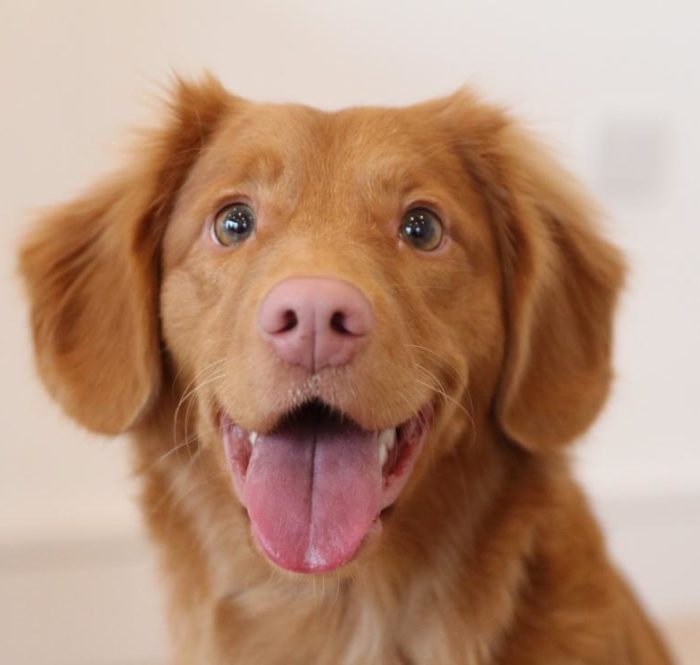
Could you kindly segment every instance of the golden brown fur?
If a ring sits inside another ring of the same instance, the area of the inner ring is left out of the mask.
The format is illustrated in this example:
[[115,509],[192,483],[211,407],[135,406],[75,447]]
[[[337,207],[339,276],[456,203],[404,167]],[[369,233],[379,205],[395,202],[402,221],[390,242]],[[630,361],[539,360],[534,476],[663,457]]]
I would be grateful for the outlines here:
[[[622,259],[595,229],[595,211],[560,167],[503,112],[465,92],[405,109],[357,109],[328,114],[300,106],[258,105],[233,97],[211,78],[198,84],[178,83],[165,126],[144,138],[128,167],[79,199],[49,213],[21,251],[21,269],[29,291],[38,368],[46,386],[69,415],[97,433],[131,432],[136,470],[143,482],[142,507],[162,558],[176,662],[180,665],[273,664],[660,665],[671,661],[633,597],[608,560],[600,532],[568,469],[566,446],[589,427],[609,391],[612,315],[624,274]],[[283,410],[310,396],[327,399],[367,429],[379,429],[407,419],[430,400],[436,412],[427,444],[403,493],[385,517],[382,537],[341,571],[315,576],[285,574],[272,567],[252,544],[245,512],[233,494],[219,438],[216,404],[234,411],[242,426],[265,430]],[[354,283],[373,301],[377,314],[377,341],[352,366],[327,370],[314,381],[276,362],[251,325],[258,301],[280,278],[328,273]],[[255,241],[230,252],[213,251],[202,239],[203,223],[223,193],[234,189],[258,200],[262,217]],[[448,249],[431,257],[397,246],[394,231],[407,197],[437,202],[450,224]]]

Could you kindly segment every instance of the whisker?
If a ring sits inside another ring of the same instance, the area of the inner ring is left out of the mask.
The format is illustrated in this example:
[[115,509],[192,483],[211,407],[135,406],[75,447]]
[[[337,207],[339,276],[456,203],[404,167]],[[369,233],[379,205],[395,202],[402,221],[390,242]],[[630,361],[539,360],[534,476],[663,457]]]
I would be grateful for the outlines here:
[[203,375],[211,369],[216,366],[226,362],[227,358],[223,358],[214,361],[195,373],[194,377],[192,379],[187,385],[183,391],[183,393],[176,407],[173,419],[174,425],[177,421],[177,418],[181,407],[185,400],[189,398],[193,391],[189,388],[196,384],[197,380]]
[[432,391],[439,395],[447,402],[451,403],[466,415],[469,420],[471,426],[474,427],[475,423],[472,413],[466,407],[453,397],[446,392],[444,388],[435,375],[424,367],[417,363],[414,363],[415,367],[427,374],[429,378],[437,384],[427,383],[418,379],[414,379],[420,384],[428,388]]
[[189,438],[189,423],[192,407],[195,403],[194,396],[195,398],[196,393],[206,386],[214,382],[219,381],[225,376],[225,372],[220,372],[212,376],[206,380],[201,382],[191,390],[187,399],[189,400],[185,413],[184,422],[184,431],[185,439]]
[[405,344],[405,348],[413,348],[428,353],[437,359],[440,364],[441,368],[448,372],[452,373],[455,379],[460,383],[465,379],[460,372],[452,365],[454,364],[433,349],[428,348],[428,347],[416,344]]
[[[198,378],[204,375],[209,371],[215,372],[226,359],[220,359],[209,364],[202,370],[196,373],[194,378],[187,386],[175,409],[173,416],[173,446],[177,448],[178,429],[178,419],[181,408],[188,400],[192,400],[198,391],[213,380],[224,377],[223,372],[197,384],[192,387],[196,382]],[[185,416],[184,431],[185,439],[189,440],[188,431],[188,425],[191,403],[189,402]]]
[[[197,431],[187,438],[183,440],[174,447],[169,449],[152,462],[146,470],[147,471],[152,469],[165,461],[174,453],[178,450],[190,446],[194,443],[199,444],[199,440],[208,435],[222,432],[224,428],[220,425],[210,429]],[[204,449],[199,445],[197,445],[198,450],[193,453],[187,463],[188,464],[191,462],[195,455],[199,455]]]

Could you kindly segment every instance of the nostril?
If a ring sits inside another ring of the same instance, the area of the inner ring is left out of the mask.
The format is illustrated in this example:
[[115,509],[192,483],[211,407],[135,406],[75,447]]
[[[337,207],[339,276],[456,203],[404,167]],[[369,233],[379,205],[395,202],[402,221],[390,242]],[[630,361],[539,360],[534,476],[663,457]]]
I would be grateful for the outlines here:
[[284,312],[281,317],[282,323],[280,327],[277,331],[278,333],[282,333],[290,331],[294,329],[298,324],[298,318],[296,312],[290,309]]
[[347,324],[346,316],[344,312],[340,311],[335,311],[332,315],[330,321],[330,326],[333,331],[340,334],[345,335],[353,335],[352,331],[348,329]]

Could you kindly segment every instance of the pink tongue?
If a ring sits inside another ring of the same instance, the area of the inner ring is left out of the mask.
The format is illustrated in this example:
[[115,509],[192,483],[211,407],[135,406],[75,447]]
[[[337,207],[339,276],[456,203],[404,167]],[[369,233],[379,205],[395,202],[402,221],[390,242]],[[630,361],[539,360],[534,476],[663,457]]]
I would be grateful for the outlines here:
[[350,424],[337,422],[320,424],[305,422],[288,424],[273,434],[258,437],[246,473],[243,496],[258,542],[271,560],[282,568],[299,572],[317,572],[336,568],[352,558],[380,511],[382,476],[375,433],[363,431]]

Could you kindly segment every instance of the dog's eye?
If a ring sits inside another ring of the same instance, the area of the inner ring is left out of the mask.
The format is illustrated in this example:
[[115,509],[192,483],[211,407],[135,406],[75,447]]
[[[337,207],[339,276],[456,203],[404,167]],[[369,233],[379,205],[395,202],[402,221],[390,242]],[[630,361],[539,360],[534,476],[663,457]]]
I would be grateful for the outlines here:
[[241,203],[235,203],[227,206],[217,213],[213,223],[212,230],[214,237],[218,244],[225,246],[229,246],[237,244],[241,242],[250,236],[255,226],[255,216],[253,211],[248,205]]
[[433,251],[441,245],[444,233],[442,223],[436,214],[427,208],[417,207],[409,210],[403,217],[399,231],[399,235],[405,242],[422,251]]

